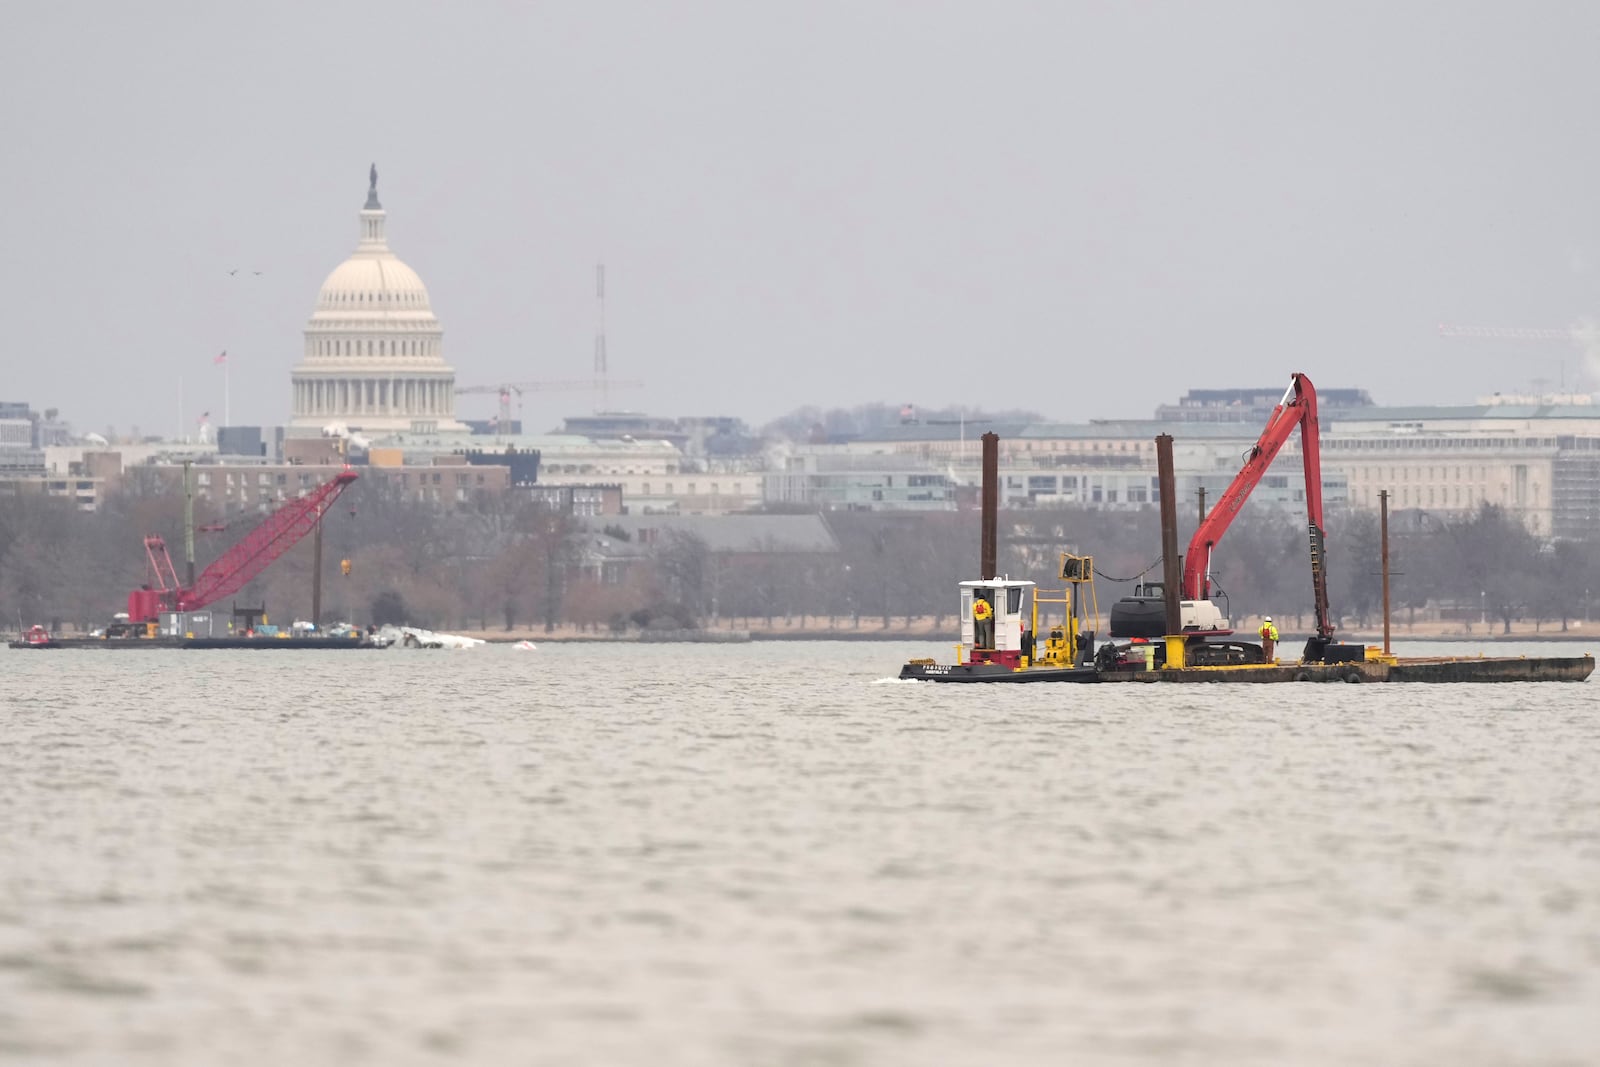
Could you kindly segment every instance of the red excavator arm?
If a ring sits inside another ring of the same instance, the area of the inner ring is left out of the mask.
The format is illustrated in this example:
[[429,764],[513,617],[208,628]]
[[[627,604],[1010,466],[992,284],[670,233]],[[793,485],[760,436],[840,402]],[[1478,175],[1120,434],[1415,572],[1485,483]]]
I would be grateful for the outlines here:
[[1311,382],[1304,374],[1294,373],[1289,389],[1272,413],[1265,428],[1238,475],[1196,531],[1184,559],[1181,587],[1183,599],[1195,600],[1209,599],[1210,565],[1211,553],[1296,427],[1301,431],[1317,636],[1325,641],[1332,636],[1326,585],[1321,472],[1316,395]]
[[[161,610],[194,611],[238,591],[316,527],[317,522],[343,490],[359,476],[348,468],[304,496],[292,500],[267,517],[208,566],[189,589],[179,586],[160,538],[146,538],[147,554],[156,573],[156,588],[146,587],[129,595],[129,615],[135,621],[153,620]],[[162,572],[161,560],[171,578],[171,588]],[[160,548],[159,560],[151,549]]]

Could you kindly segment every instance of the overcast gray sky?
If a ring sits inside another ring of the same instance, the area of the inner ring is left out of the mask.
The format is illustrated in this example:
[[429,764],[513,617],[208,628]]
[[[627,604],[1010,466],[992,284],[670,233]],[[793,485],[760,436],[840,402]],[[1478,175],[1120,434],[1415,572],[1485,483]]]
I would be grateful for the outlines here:
[[[803,403],[1027,404],[1053,417],[1143,416],[1189,387],[1277,384],[1299,369],[1323,387],[1366,386],[1381,403],[1459,402],[1577,374],[1583,356],[1571,345],[1443,340],[1438,323],[1561,328],[1600,312],[1600,150],[1591,125],[1600,94],[1600,5],[1455,3],[687,2],[456,3],[270,2],[10,5],[0,46],[0,280],[8,345],[0,397],[57,407],[78,426],[176,431],[180,377],[189,415],[222,405],[216,352],[230,351],[234,423],[283,422],[303,328],[322,280],[354,247],[368,164],[377,161],[391,245],[427,283],[460,385],[588,376],[595,323],[593,263],[607,262],[611,374],[647,383],[614,398],[662,414],[738,414],[758,423]],[[524,414],[535,429],[594,402],[584,393],[530,398]],[[493,397],[461,397],[463,415],[490,415]]]

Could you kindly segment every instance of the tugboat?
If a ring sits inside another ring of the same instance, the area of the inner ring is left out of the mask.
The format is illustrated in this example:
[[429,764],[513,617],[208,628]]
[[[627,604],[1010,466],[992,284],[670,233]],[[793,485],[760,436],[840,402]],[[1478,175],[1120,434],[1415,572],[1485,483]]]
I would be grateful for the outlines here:
[[[1080,599],[1071,590],[1089,585],[1089,602],[1093,604],[1092,559],[1062,553],[1062,576],[1067,585],[1061,597],[1046,597],[1033,582],[1005,577],[966,581],[959,583],[961,635],[956,664],[940,664],[930,659],[912,660],[903,666],[900,679],[948,682],[1096,682],[1101,679],[1093,663],[1093,630],[1081,626]],[[1040,607],[1049,605],[1062,605],[1061,617],[1048,622],[1046,636],[1040,641]],[[982,637],[974,610],[980,602],[988,606],[975,613],[992,617],[992,629],[985,624]]]
[[10,647],[15,648],[38,649],[52,649],[62,647],[42,625],[35,624],[22,634],[19,641],[10,642]]
[[[983,465],[981,579],[959,582],[961,636],[955,664],[941,664],[929,659],[912,660],[903,666],[900,679],[945,682],[1097,682],[1101,677],[1093,662],[1094,628],[1083,627],[1086,600],[1098,627],[1098,605],[1094,598],[1092,558],[1061,553],[1060,577],[1065,584],[1061,597],[1044,596],[1032,581],[996,576],[998,477],[998,436],[990,432],[983,437]],[[1039,642],[1041,606],[1050,614],[1058,604],[1061,616],[1049,620],[1047,636]]]

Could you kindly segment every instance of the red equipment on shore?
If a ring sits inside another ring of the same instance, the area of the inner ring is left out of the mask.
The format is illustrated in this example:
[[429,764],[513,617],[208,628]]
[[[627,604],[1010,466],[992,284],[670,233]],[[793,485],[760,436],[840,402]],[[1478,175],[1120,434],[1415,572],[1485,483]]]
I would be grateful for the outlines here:
[[239,591],[316,527],[322,516],[344,489],[359,477],[356,472],[346,469],[308,494],[288,502],[267,517],[202,571],[191,587],[181,586],[163,539],[157,535],[144,538],[147,559],[154,579],[144,587],[129,593],[127,610],[130,622],[156,622],[161,612],[197,610]]

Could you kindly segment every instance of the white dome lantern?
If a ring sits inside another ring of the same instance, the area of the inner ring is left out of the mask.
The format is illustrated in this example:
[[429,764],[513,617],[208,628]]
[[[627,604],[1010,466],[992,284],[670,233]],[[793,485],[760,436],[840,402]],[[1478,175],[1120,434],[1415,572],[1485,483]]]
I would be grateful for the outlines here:
[[366,432],[459,431],[466,427],[454,419],[455,374],[442,357],[442,331],[420,277],[388,248],[385,233],[386,214],[376,194],[377,172],[373,165],[366,203],[359,215],[360,235],[356,251],[327,276],[318,294],[314,312],[306,328],[303,360],[293,371],[293,427],[312,429],[337,421]]

